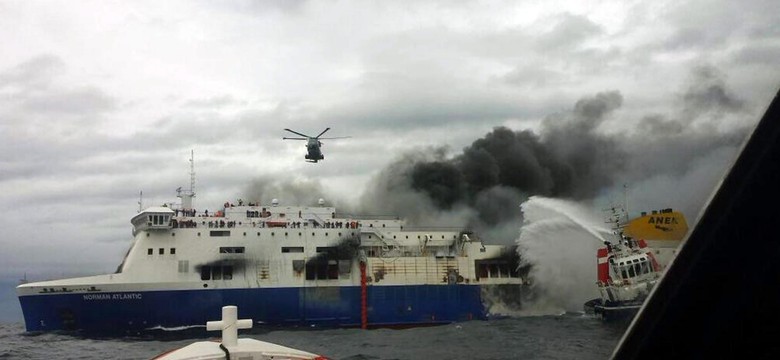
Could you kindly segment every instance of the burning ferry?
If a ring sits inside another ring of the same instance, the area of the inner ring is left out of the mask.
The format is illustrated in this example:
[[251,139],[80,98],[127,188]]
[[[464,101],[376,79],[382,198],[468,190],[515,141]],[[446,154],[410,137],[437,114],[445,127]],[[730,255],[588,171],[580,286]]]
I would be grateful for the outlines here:
[[405,221],[394,217],[342,215],[321,200],[314,206],[283,206],[275,199],[268,205],[252,203],[225,204],[218,212],[196,211],[193,206],[194,191],[179,189],[180,204],[144,208],[131,219],[133,238],[127,254],[115,273],[94,276],[21,284],[17,291],[28,331],[70,330],[106,334],[135,334],[147,331],[201,327],[226,305],[239,306],[245,315],[264,325],[361,327],[412,326],[488,318],[493,294],[516,294],[523,282],[519,270],[516,247],[484,244],[478,235],[461,229],[413,228],[406,226]]

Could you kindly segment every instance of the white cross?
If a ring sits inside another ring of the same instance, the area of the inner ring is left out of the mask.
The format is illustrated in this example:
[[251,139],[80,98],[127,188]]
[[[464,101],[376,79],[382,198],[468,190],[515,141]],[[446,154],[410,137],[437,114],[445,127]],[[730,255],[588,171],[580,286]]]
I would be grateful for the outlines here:
[[222,344],[226,347],[237,346],[238,334],[238,329],[251,329],[253,325],[252,319],[245,319],[237,320],[237,306],[222,306],[222,321],[208,321],[206,325],[208,331],[222,330]]

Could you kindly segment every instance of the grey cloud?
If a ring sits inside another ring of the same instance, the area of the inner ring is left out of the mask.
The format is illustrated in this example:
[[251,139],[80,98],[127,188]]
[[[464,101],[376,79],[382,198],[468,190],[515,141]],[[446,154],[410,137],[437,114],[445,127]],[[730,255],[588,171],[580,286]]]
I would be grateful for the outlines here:
[[64,72],[65,68],[65,64],[59,57],[49,54],[44,54],[30,59],[11,68],[0,72],[0,89],[6,86],[13,85],[18,85],[25,89],[41,87],[46,85],[55,77]]
[[603,29],[597,24],[593,22],[584,16],[567,13],[563,13],[557,15],[551,20],[554,24],[553,28],[549,31],[536,38],[537,45],[543,50],[562,50],[567,51],[573,48],[578,48],[586,40],[603,33]]
[[24,110],[32,112],[41,112],[62,115],[91,115],[114,110],[116,109],[116,100],[99,89],[92,87],[77,89],[54,90],[43,93],[35,93],[25,96],[21,99],[21,104]]
[[222,95],[203,99],[195,99],[186,101],[183,105],[183,107],[196,108],[217,108],[229,106],[234,105],[239,105],[246,106],[248,102],[237,99],[231,95]]
[[[734,61],[741,64],[753,64],[769,66],[776,66],[780,57],[780,45],[764,44],[752,44],[745,46],[736,52],[733,57]],[[780,28],[777,35],[780,36]]]
[[696,116],[702,113],[709,112],[721,113],[724,112],[734,112],[743,110],[745,106],[745,102],[729,92],[726,88],[724,80],[718,70],[711,66],[699,66],[694,71],[694,78],[691,85],[683,95],[682,98],[685,109],[690,115]]

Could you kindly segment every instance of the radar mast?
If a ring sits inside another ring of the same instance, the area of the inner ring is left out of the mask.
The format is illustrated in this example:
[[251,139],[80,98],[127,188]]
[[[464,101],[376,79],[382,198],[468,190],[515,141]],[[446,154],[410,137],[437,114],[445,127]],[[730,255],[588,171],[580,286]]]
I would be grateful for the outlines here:
[[192,209],[192,200],[195,196],[194,187],[195,189],[195,181],[194,158],[194,150],[191,150],[190,167],[190,188],[187,190],[182,190],[182,187],[177,188],[177,197],[181,198],[182,210],[188,210]]

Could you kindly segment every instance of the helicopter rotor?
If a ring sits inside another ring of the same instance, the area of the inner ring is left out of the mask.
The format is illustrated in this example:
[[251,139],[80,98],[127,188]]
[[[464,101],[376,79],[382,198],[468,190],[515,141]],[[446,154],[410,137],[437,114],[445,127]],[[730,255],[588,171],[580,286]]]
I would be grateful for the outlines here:
[[[307,139],[312,137],[309,136],[298,132],[297,132],[287,128],[283,129],[287,131],[303,137]],[[327,129],[326,130],[327,132]],[[324,134],[324,131],[323,132]]]
[[320,135],[321,136],[326,132],[331,129],[330,128],[329,126],[328,128],[327,128],[320,133],[320,134],[315,137],[315,139],[320,139]]

